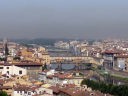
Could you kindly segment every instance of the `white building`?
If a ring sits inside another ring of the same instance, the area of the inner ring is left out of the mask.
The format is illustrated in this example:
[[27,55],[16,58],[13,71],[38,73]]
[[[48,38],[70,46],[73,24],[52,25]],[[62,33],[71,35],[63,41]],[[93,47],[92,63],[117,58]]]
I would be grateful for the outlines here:
[[60,42],[57,42],[53,45],[57,48],[66,49],[69,49],[69,43],[68,42],[58,41]]
[[39,88],[36,86],[20,86],[15,88],[14,89],[13,94],[11,95],[16,96],[53,96],[53,90],[51,89],[40,87]]
[[9,64],[5,65],[7,64],[0,64],[0,73],[3,75],[4,74],[8,75],[9,78],[11,75],[15,75],[22,76],[27,74],[27,70],[23,68],[19,67]]

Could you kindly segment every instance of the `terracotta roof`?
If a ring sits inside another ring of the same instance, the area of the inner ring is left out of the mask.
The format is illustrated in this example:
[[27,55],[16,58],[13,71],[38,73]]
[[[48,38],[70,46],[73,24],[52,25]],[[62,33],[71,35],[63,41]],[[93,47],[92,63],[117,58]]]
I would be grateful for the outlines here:
[[[62,94],[60,93],[64,94],[63,93],[69,96],[105,96],[104,94],[99,91],[88,91],[85,89],[79,88],[81,87],[76,87],[76,86],[72,84],[68,84],[63,86],[58,85],[50,87],[50,89],[52,89],[55,94]],[[106,94],[106,96],[111,96],[112,95]]]
[[38,73],[40,74],[45,74],[51,70],[44,70],[41,72]]
[[72,74],[68,73],[63,73],[65,74],[61,74],[55,75],[59,78],[62,79],[68,78],[72,78]]
[[0,63],[0,65],[7,66],[11,66],[13,64],[5,63]]
[[6,74],[1,75],[4,77],[5,77],[9,76]]
[[5,83],[6,82],[2,79],[0,79],[0,85]]
[[29,63],[13,63],[13,65],[20,66],[32,66],[30,65],[35,66],[42,66],[42,64],[41,63],[31,62]]
[[6,66],[10,66],[14,65],[19,66],[17,65],[22,66],[26,66],[30,65],[37,66],[42,66],[42,64],[41,63],[33,62],[25,62],[27,63],[23,62],[24,63],[21,62],[19,63],[10,63],[12,64],[6,63],[0,63],[0,65]]
[[52,79],[53,77],[53,75],[48,75],[47,78]]
[[16,74],[10,76],[14,77],[17,77],[19,75],[14,75]]
[[52,89],[54,93],[58,94],[60,91],[59,90],[59,86],[52,86],[48,88],[51,89]]
[[102,52],[102,54],[118,54],[125,53],[125,51],[121,50],[104,50],[106,51]]
[[89,92],[83,90],[82,92],[82,90],[70,89],[69,89],[64,88],[59,91],[66,94],[69,96],[89,96],[88,92],[89,94]]
[[34,91],[38,88],[40,87],[36,86],[29,86],[22,85],[14,87],[14,90],[17,91]]
[[128,58],[128,54],[122,55],[124,54],[121,54],[114,57],[119,58]]
[[[89,91],[85,90],[81,89],[83,90],[72,88],[63,88],[59,90],[61,91],[59,92],[61,92],[68,95],[69,96],[105,96],[105,94],[104,94],[99,91]],[[112,96],[110,94],[106,94],[106,96]]]
[[0,90],[3,89],[12,89],[12,87],[8,86],[0,86]]

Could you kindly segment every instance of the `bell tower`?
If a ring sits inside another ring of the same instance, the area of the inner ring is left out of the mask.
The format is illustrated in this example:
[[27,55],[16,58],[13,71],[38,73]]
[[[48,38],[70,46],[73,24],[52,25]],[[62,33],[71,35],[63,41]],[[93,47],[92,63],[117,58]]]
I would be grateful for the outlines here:
[[3,49],[5,57],[7,57],[9,55],[8,42],[7,38],[6,37],[3,41]]

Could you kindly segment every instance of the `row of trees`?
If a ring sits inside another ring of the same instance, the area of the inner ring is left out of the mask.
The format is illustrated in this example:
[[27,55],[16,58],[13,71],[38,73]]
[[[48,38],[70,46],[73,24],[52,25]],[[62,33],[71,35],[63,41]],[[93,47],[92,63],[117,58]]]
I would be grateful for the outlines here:
[[81,84],[81,85],[85,85],[86,83],[87,86],[92,88],[92,90],[98,90],[102,92],[103,93],[107,93],[117,96],[128,96],[128,86],[126,85],[121,85],[117,86],[119,85],[107,84],[103,82],[97,82],[92,80],[86,79],[84,79]]

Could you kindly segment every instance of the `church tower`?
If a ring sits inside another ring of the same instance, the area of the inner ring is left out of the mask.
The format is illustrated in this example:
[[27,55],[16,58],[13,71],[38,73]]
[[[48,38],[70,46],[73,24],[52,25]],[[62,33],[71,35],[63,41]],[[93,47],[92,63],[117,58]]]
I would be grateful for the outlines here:
[[6,38],[3,40],[3,49],[5,57],[7,57],[9,55],[8,42]]

